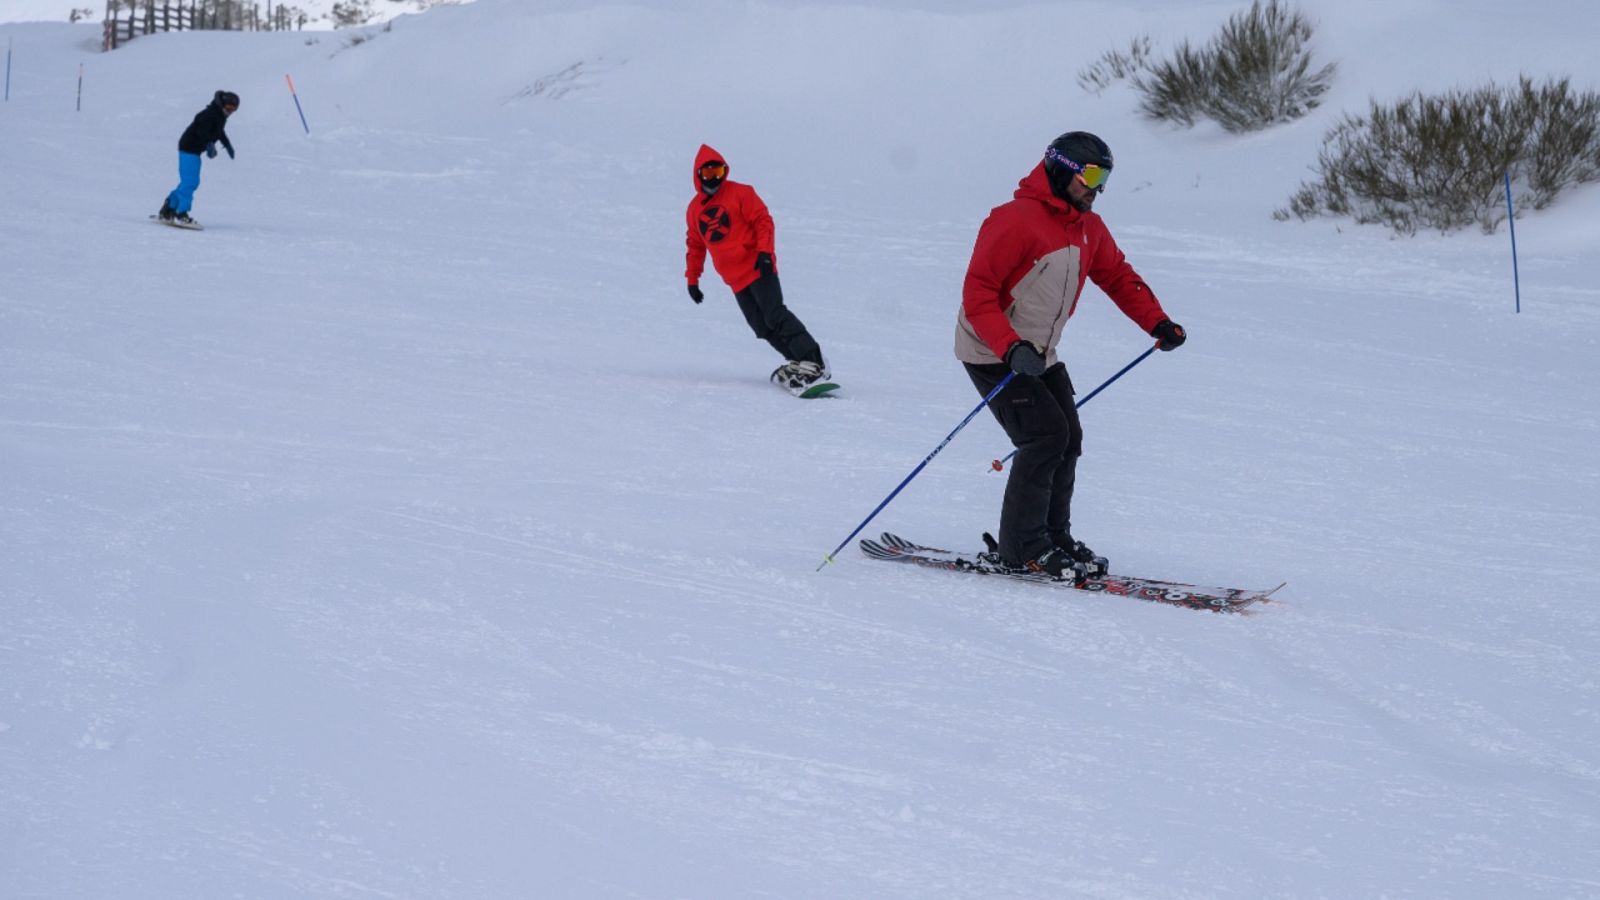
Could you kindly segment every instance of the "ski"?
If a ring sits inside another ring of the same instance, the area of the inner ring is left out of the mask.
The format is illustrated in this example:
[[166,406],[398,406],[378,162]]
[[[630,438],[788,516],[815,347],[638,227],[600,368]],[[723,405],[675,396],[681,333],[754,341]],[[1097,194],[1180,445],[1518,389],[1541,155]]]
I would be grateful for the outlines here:
[[903,562],[938,569],[1004,577],[1086,592],[1118,595],[1187,608],[1240,614],[1253,604],[1267,601],[1283,584],[1269,590],[1210,587],[1156,579],[1109,574],[1073,580],[1056,578],[1046,574],[1015,570],[986,555],[961,553],[920,545],[886,531],[878,540],[864,539],[859,542],[861,551],[871,559]]

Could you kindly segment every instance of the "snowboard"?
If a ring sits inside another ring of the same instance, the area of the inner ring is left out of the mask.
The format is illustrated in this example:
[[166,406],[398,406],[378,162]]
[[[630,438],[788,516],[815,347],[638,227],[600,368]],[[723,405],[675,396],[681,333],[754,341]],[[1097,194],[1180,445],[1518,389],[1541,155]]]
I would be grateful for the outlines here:
[[195,220],[187,224],[182,223],[175,220],[167,220],[161,219],[159,215],[153,214],[149,216],[151,221],[164,225],[185,230],[192,230],[199,231],[204,230],[203,226]]
[[785,385],[781,385],[785,391],[802,399],[814,399],[826,396],[840,387],[837,383],[829,382],[819,382],[802,389],[796,389]]
[[827,395],[839,388],[837,383],[827,380],[826,368],[823,369],[823,380],[807,384],[800,384],[786,372],[787,364],[778,368],[769,377],[769,381],[791,395],[803,399],[813,399]]
[[1002,577],[1088,593],[1117,595],[1192,609],[1229,613],[1243,613],[1251,605],[1268,601],[1284,584],[1269,590],[1257,590],[1205,586],[1143,577],[1107,574],[1078,579],[1064,578],[1009,568],[989,554],[968,554],[919,545],[886,531],[878,540],[863,539],[859,543],[861,551],[871,559],[902,562],[941,570]]

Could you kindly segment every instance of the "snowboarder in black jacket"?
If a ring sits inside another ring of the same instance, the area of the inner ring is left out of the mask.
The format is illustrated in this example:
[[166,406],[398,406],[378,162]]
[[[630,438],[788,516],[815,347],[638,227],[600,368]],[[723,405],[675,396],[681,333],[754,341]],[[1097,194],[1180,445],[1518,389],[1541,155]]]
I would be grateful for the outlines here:
[[193,121],[183,133],[178,143],[180,183],[170,192],[158,214],[161,221],[188,227],[198,227],[197,223],[189,215],[195,191],[200,185],[201,153],[212,159],[217,155],[216,144],[220,142],[231,160],[235,155],[235,150],[225,131],[226,120],[239,106],[239,96],[233,92],[218,90],[208,105],[196,115]]

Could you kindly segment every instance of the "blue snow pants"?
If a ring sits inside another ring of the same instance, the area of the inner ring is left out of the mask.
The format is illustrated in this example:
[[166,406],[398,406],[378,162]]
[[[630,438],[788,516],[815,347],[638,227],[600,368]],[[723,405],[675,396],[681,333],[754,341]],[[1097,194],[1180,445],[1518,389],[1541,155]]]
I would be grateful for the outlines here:
[[194,194],[200,185],[201,157],[197,154],[179,152],[179,165],[180,183],[169,195],[166,202],[176,213],[187,213],[191,210]]

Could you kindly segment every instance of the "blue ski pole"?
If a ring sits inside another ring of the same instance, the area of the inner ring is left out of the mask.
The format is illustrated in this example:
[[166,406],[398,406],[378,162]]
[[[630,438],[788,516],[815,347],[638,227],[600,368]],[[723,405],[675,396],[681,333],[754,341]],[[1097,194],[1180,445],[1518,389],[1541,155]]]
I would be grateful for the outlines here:
[[841,550],[918,475],[927,464],[953,440],[960,431],[1016,376],[1012,371],[999,383],[921,463],[917,465],[905,479],[827,556],[817,569],[819,571],[833,561],[833,557]]
[[1506,196],[1508,215],[1508,226],[1510,234],[1516,304],[1515,309],[1516,313],[1520,314],[1520,281],[1518,270],[1514,220],[1514,212],[1512,204],[1512,193],[1510,176],[1508,171],[1505,175]]
[[[1075,408],[1080,408],[1112,383],[1151,355],[1160,346],[1158,342],[1120,370],[1076,403]],[[991,466],[996,471],[1003,471],[1005,463],[1009,461],[1016,453],[1015,449],[1003,458],[992,461]]]

